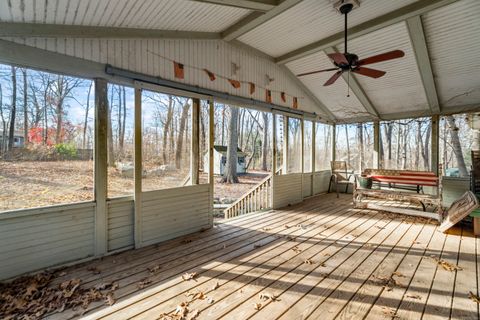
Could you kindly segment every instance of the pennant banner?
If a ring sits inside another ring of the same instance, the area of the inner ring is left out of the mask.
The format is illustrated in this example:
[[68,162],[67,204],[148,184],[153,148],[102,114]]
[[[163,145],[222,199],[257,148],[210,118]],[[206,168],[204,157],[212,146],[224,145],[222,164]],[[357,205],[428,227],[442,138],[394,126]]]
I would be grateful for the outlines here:
[[271,90],[268,90],[267,88],[266,93],[266,102],[271,103],[272,103],[272,99]]
[[207,74],[210,80],[213,81],[216,79],[215,74],[210,71],[206,69],[203,70],[207,73]]
[[286,100],[286,96],[285,92],[281,92],[281,99],[285,104]]
[[228,80],[233,87],[237,89],[240,88],[241,85],[239,81],[230,79],[228,79]]
[[250,95],[253,95],[255,92],[255,84],[251,82],[249,82],[249,91]]
[[180,63],[174,62],[173,61],[174,65],[174,73],[175,77],[180,79],[184,79],[184,65]]
[[298,109],[298,101],[297,97],[294,97],[293,100],[293,109]]

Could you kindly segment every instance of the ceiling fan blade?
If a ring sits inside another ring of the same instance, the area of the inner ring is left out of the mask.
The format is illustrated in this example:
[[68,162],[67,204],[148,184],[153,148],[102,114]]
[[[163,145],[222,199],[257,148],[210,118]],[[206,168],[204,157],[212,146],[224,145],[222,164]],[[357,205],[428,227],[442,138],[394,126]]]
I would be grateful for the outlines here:
[[348,65],[349,63],[344,54],[340,53],[332,53],[326,55],[338,65],[343,64],[344,64]]
[[357,63],[358,66],[376,63],[394,59],[400,58],[404,56],[406,54],[402,51],[400,50],[395,50],[393,51],[392,51],[377,55],[360,60]]
[[379,78],[386,74],[386,72],[378,70],[362,67],[358,67],[353,70],[354,73],[357,73],[366,76],[374,78]]
[[329,68],[331,69],[326,69],[320,70],[309,72],[298,74],[296,75],[297,77],[309,75],[323,72],[332,71],[336,71],[339,69],[337,68]]
[[324,86],[328,86],[334,83],[340,76],[343,72],[344,71],[339,71],[337,72],[329,79],[325,82]]

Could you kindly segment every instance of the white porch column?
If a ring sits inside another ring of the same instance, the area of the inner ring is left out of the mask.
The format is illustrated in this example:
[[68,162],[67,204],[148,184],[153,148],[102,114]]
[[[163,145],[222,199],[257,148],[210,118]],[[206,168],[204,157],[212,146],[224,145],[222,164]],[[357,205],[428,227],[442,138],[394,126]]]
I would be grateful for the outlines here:
[[142,105],[141,101],[142,95],[142,90],[139,88],[135,88],[135,97],[134,126],[134,145],[135,149],[134,154],[134,238],[135,248],[138,248],[142,246],[142,171]]
[[108,148],[107,143],[108,107],[107,81],[104,79],[95,79],[95,122],[94,165],[94,193],[96,205],[95,224],[95,255],[98,256],[104,255],[108,249],[107,224],[108,220],[106,199],[107,201],[107,179],[108,165],[107,152]]

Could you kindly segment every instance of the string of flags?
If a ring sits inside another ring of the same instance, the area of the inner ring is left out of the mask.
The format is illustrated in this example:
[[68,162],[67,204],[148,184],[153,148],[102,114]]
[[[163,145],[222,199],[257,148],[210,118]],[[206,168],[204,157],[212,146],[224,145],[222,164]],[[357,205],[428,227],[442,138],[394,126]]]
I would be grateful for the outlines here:
[[[206,74],[210,81],[215,81],[219,78],[223,79],[228,81],[233,88],[237,89],[241,88],[242,84],[243,83],[247,85],[249,94],[252,95],[256,92],[257,87],[265,91],[265,101],[268,103],[272,103],[272,92],[279,93],[281,101],[285,103],[287,102],[287,96],[290,96],[292,99],[292,109],[298,109],[298,97],[292,96],[283,91],[277,91],[273,90],[257,85],[253,82],[241,81],[229,78],[215,73],[205,68],[201,68],[194,66],[186,65],[177,61],[150,51],[148,51],[149,53],[157,56],[173,63],[174,70],[174,74],[175,78],[180,79],[185,79],[185,67],[186,67],[202,71]],[[269,82],[273,81],[273,79],[268,78]]]

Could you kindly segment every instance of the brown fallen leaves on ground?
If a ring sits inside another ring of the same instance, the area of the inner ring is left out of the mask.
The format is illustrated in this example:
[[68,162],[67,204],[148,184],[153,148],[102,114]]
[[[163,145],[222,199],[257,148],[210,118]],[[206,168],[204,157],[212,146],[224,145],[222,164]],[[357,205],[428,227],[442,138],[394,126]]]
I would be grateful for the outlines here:
[[394,287],[405,288],[405,285],[404,285],[394,278],[394,276],[401,277],[405,277],[405,276],[398,272],[394,272],[389,276],[378,276],[374,275],[371,277],[375,279],[373,282],[382,286],[388,291],[392,291]]
[[261,310],[262,306],[262,304],[260,303],[255,303],[254,305],[254,309],[258,311],[259,310]]
[[66,280],[59,284],[54,286],[52,281],[56,278],[56,274],[52,272],[44,272],[29,276],[22,277],[7,283],[0,283],[0,319],[34,319],[41,318],[48,314],[62,312],[66,309],[74,309],[78,307],[87,308],[91,302],[105,300],[106,304],[110,305],[116,302],[112,292],[118,288],[118,283],[102,283],[90,288],[82,288],[80,279],[72,279]]
[[314,262],[310,259],[307,259],[303,262],[308,265],[312,265],[313,263]]
[[469,295],[469,299],[473,300],[471,301],[478,303],[476,304],[480,304],[480,297],[472,292],[470,290]]
[[436,261],[438,265],[442,266],[445,270],[453,272],[454,271],[464,270],[460,267],[461,266],[455,265],[437,257],[432,255],[431,258],[435,261]]
[[139,289],[143,289],[144,288],[153,282],[151,281],[153,280],[146,278],[143,279],[139,282],[137,286]]
[[280,301],[277,296],[271,293],[267,292],[263,293],[260,293],[259,296],[260,300],[266,301],[270,300],[271,301]]
[[392,308],[386,307],[382,307],[382,312],[387,316],[391,317],[391,319],[396,319],[400,317],[396,314],[396,310]]

